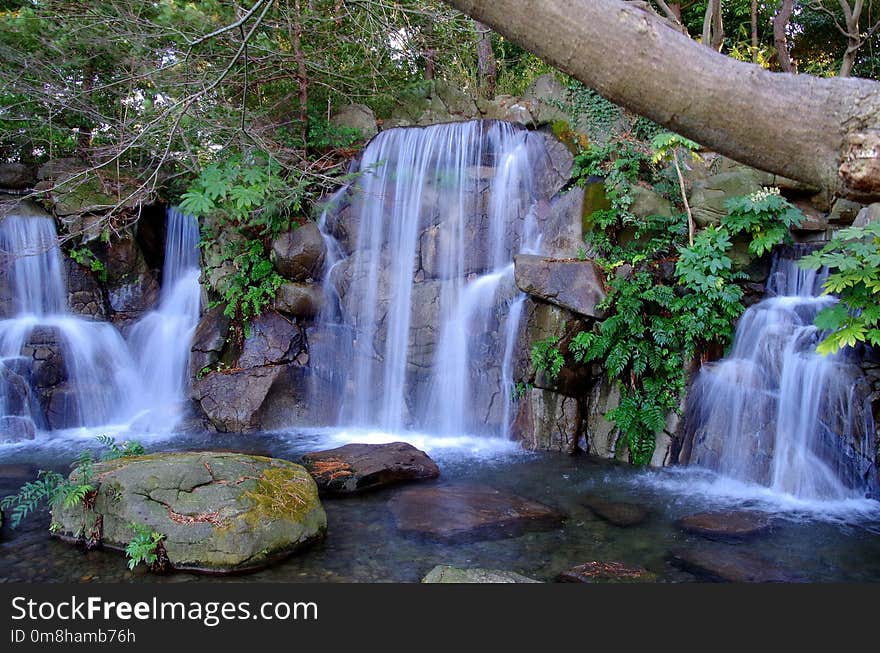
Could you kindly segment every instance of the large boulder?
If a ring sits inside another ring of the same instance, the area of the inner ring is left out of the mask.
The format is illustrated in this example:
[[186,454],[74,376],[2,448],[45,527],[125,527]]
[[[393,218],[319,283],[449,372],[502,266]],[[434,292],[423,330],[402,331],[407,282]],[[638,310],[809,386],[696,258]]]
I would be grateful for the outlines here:
[[245,571],[263,567],[321,538],[326,531],[326,517],[314,482],[301,466],[282,460],[234,453],[188,452],[149,455],[119,459],[95,465],[91,482],[97,489],[93,502],[68,507],[56,506],[51,514],[57,535],[65,539],[91,538],[109,548],[124,549],[134,536],[132,524],[143,525],[164,536],[162,544],[172,568],[216,573]]
[[511,571],[475,568],[464,569],[445,565],[437,565],[427,573],[421,582],[429,584],[439,583],[444,584],[477,584],[500,583],[538,583],[541,582]]
[[348,494],[376,489],[403,482],[438,478],[439,467],[426,453],[405,442],[395,442],[386,444],[370,444],[354,443],[333,449],[308,453],[302,457],[303,464],[316,481],[320,490],[329,494]]
[[366,105],[354,103],[340,108],[332,117],[330,121],[332,126],[356,130],[365,139],[370,139],[378,133],[378,128],[375,115],[372,110]]
[[296,323],[286,318],[275,311],[266,311],[253,320],[250,326],[250,335],[244,340],[241,352],[238,358],[238,367],[244,369],[262,366],[290,363],[295,359],[302,349],[302,336]]
[[597,497],[591,496],[584,499],[584,504],[599,518],[613,525],[623,528],[639,525],[647,520],[649,513],[648,509],[641,505],[631,503],[610,501]]
[[278,272],[284,277],[293,281],[303,281],[320,278],[324,263],[325,255],[325,244],[321,233],[317,225],[313,222],[308,222],[291,231],[286,232],[277,237],[272,243],[270,256]]
[[22,163],[4,163],[0,165],[0,188],[10,190],[23,190],[32,187],[36,182],[36,175],[33,167]]
[[853,227],[864,227],[876,220],[880,217],[880,203],[873,203],[863,208],[859,211],[852,224]]
[[540,299],[560,306],[580,315],[599,318],[604,317],[604,312],[597,307],[606,297],[602,273],[592,261],[569,259],[549,259],[536,255],[520,254],[515,257],[515,279],[517,287],[524,292]]
[[495,539],[518,536],[526,532],[552,530],[559,527],[564,518],[563,514],[548,506],[492,487],[475,485],[416,487],[404,490],[394,496],[389,504],[399,530],[406,534],[443,542],[457,542]]
[[564,85],[559,81],[553,73],[546,73],[534,79],[523,93],[522,100],[530,106],[532,115],[536,124],[541,125],[561,121],[566,121],[570,118],[562,108],[568,104],[568,92]]
[[308,319],[316,317],[320,312],[323,301],[323,293],[320,285],[315,283],[285,282],[277,289],[274,304],[276,310],[299,318]]
[[700,227],[719,224],[721,220],[727,214],[726,201],[734,197],[748,195],[758,191],[765,185],[770,184],[774,180],[773,176],[750,168],[741,167],[697,180],[692,186],[689,201],[694,220]]
[[101,320],[105,319],[106,315],[105,301],[100,285],[92,271],[65,256],[64,261],[66,275],[68,298],[68,302],[71,312]]
[[192,396],[199,404],[203,412],[213,426],[220,432],[245,432],[259,429],[258,413],[275,381],[285,370],[285,365],[270,365],[228,372],[216,371],[208,373],[195,381],[192,388]]

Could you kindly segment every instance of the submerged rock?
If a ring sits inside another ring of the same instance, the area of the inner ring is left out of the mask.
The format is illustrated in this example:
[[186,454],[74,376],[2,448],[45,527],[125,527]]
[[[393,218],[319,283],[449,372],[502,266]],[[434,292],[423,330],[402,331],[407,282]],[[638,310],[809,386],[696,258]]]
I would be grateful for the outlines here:
[[801,582],[805,580],[792,571],[781,568],[772,561],[752,553],[739,551],[690,549],[674,551],[670,554],[670,563],[705,580],[717,582],[764,583],[775,582]]
[[620,562],[610,562],[592,561],[574,567],[559,574],[558,578],[559,582],[582,583],[622,583],[645,582],[654,582],[658,579],[655,574],[641,567],[633,566],[628,566]]
[[605,521],[619,527],[629,527],[643,523],[648,517],[649,513],[648,509],[638,504],[608,501],[597,497],[587,497],[583,502],[596,516]]
[[328,450],[308,453],[303,456],[303,464],[313,477],[322,492],[334,494],[348,494],[375,489],[402,482],[437,478],[440,472],[435,462],[424,452],[405,442],[395,442],[386,444],[351,444]]
[[684,531],[711,539],[728,540],[740,540],[749,538],[760,534],[769,531],[772,525],[772,519],[767,514],[751,511],[721,511],[694,514],[680,519],[676,524]]
[[392,498],[389,504],[399,530],[404,533],[444,542],[476,541],[514,537],[529,531],[553,530],[559,526],[565,517],[555,509],[543,504],[487,486],[475,485],[437,487],[418,487],[404,490]]
[[437,565],[427,573],[421,583],[470,584],[513,583],[539,583],[541,582],[511,571],[475,568],[465,569],[442,565]]
[[317,486],[304,468],[288,461],[234,453],[190,452],[150,455],[119,459],[94,466],[92,482],[97,488],[92,506],[55,507],[52,521],[60,525],[59,536],[65,539],[89,538],[110,548],[124,549],[134,536],[131,523],[144,525],[163,535],[165,551],[172,568],[217,573],[251,570],[265,566],[321,538],[326,530],[326,515],[318,497]]

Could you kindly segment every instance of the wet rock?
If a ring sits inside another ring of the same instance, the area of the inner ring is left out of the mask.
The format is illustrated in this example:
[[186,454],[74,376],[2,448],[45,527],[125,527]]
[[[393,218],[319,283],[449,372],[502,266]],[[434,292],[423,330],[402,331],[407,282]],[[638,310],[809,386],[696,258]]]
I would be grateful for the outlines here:
[[105,264],[107,297],[112,319],[117,325],[129,323],[139,318],[144,312],[152,309],[159,299],[160,287],[155,274],[148,266],[142,252],[131,234],[107,243],[93,245],[96,255]]
[[783,568],[770,560],[749,552],[718,549],[674,550],[670,555],[670,562],[675,566],[695,575],[704,580],[716,582],[758,583],[785,582],[802,582],[803,578],[791,571]]
[[277,271],[284,277],[293,281],[303,281],[320,278],[325,256],[325,243],[318,227],[314,222],[308,222],[295,229],[280,235],[272,243],[270,258],[273,262]]
[[26,416],[30,415],[32,395],[30,385],[24,375],[16,372],[0,363],[0,389],[3,399],[3,412],[7,415],[17,415]]
[[880,218],[880,203],[873,203],[863,208],[859,211],[852,224],[853,227],[865,227],[870,223]]
[[559,107],[567,104],[568,94],[567,90],[552,73],[546,73],[534,79],[523,93],[522,100],[531,106],[531,113],[537,125],[552,123],[556,121],[567,121],[570,117]]
[[490,100],[477,100],[477,106],[484,119],[502,120],[527,126],[535,125],[535,120],[530,108],[532,103],[524,102],[519,98],[507,95],[500,95]]
[[251,322],[251,335],[245,339],[238,360],[238,366],[245,369],[254,367],[292,362],[302,349],[302,339],[300,331],[295,323],[274,311],[266,311]]
[[438,565],[429,571],[422,580],[421,583],[472,584],[505,583],[538,583],[541,582],[511,571],[475,568],[465,569],[442,565]]
[[649,515],[648,509],[638,504],[609,501],[596,497],[587,497],[583,502],[596,516],[607,522],[619,527],[629,527],[638,525],[646,521]]
[[285,370],[285,366],[272,365],[230,372],[209,372],[193,384],[192,395],[199,404],[203,412],[213,426],[222,432],[245,432],[259,429],[259,422],[257,415],[273,383]]
[[91,271],[73,261],[69,257],[64,256],[68,297],[68,306],[73,313],[103,320],[106,316],[104,297],[99,283]]
[[217,306],[206,311],[199,321],[194,335],[191,349],[190,368],[191,375],[194,379],[203,371],[218,362],[226,344],[226,340],[230,321],[228,317],[224,315],[222,306]]
[[372,110],[366,105],[354,103],[340,108],[332,117],[330,122],[333,126],[357,130],[364,139],[369,139],[376,135],[378,131],[377,123],[375,115]]
[[566,145],[561,142],[553,133],[545,128],[543,128],[537,132],[544,140],[547,155],[546,164],[540,169],[535,181],[538,194],[545,197],[551,197],[561,190],[569,180],[573,163],[573,155]]
[[0,442],[19,442],[34,439],[36,432],[35,426],[33,421],[30,417],[22,416],[9,415],[5,416],[0,416]]
[[838,198],[832,206],[827,218],[830,223],[842,225],[851,225],[863,207],[862,204],[843,198]]
[[36,175],[33,167],[22,163],[4,163],[0,165],[0,188],[11,190],[23,190],[32,187],[36,182]]
[[326,517],[313,480],[301,466],[287,461],[235,453],[190,452],[139,456],[100,463],[94,467],[93,483],[98,487],[93,506],[54,507],[51,519],[61,525],[60,536],[68,540],[97,532],[106,547],[123,549],[133,537],[131,523],[143,524],[165,536],[163,543],[170,563],[174,569],[218,573],[256,569],[282,558],[321,538],[326,530]]
[[596,307],[606,296],[601,272],[592,261],[567,259],[548,259],[540,256],[520,254],[514,257],[516,286],[522,291],[546,301],[566,308],[577,314],[592,317],[604,317],[604,312]]
[[404,533],[442,542],[459,542],[497,539],[517,536],[530,531],[540,531],[557,529],[565,516],[549,506],[487,486],[471,485],[438,487],[418,487],[405,489],[391,499],[389,505],[399,530]]
[[516,417],[512,429],[514,436],[521,441],[524,448],[532,450],[571,452],[575,447],[580,429],[578,408],[576,399],[543,388],[532,387],[525,390],[525,394],[518,400]]
[[314,318],[320,312],[323,299],[323,293],[320,284],[310,283],[284,282],[279,288],[276,294],[274,306],[276,310],[304,319]]
[[320,490],[329,494],[349,494],[378,488],[403,482],[438,478],[440,469],[427,454],[404,441],[385,444],[351,444],[329,450],[307,453],[302,458],[303,464],[316,481]]
[[575,257],[584,246],[584,237],[583,217],[585,208],[585,189],[579,186],[555,196],[547,207],[546,216],[542,221],[541,227],[542,237],[542,250],[557,258]]
[[655,574],[641,567],[629,566],[619,562],[606,562],[592,561],[574,567],[559,574],[558,578],[559,582],[580,583],[619,583],[654,582],[658,579]]
[[772,520],[767,514],[751,511],[721,511],[694,514],[678,520],[677,525],[684,531],[711,539],[736,541],[749,538],[767,532],[772,527]]

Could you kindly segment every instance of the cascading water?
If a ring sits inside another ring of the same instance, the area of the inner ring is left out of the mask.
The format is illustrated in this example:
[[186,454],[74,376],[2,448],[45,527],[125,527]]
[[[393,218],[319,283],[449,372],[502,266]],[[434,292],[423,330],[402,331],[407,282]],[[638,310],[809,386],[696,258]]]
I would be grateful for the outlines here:
[[190,349],[193,335],[199,319],[201,291],[199,280],[199,231],[197,221],[190,215],[184,214],[172,207],[167,211],[167,230],[162,285],[158,308],[144,316],[133,328],[129,336],[131,348],[135,355],[139,374],[147,389],[146,420],[139,425],[154,430],[166,430],[176,423],[186,395],[189,372]]
[[[325,307],[316,329],[321,335],[321,351],[336,354],[335,395],[343,398],[338,421],[343,425],[392,431],[415,429],[439,435],[505,435],[510,425],[514,350],[523,300],[513,283],[513,255],[519,252],[537,252],[540,242],[534,208],[537,201],[534,177],[541,172],[547,156],[542,136],[505,122],[476,121],[384,131],[368,145],[360,162],[361,177],[334,198],[334,207],[322,217],[321,226],[335,255],[327,257]],[[334,235],[348,241],[348,256],[335,240]],[[310,340],[313,360],[317,360],[314,340]]]
[[796,257],[788,253],[776,257],[768,284],[768,297],[745,312],[738,326],[730,356],[702,369],[688,397],[687,424],[694,443],[689,462],[715,470],[725,476],[770,487],[774,491],[807,500],[840,500],[860,497],[873,488],[875,431],[867,396],[867,386],[849,350],[825,357],[814,350],[821,335],[812,322],[819,310],[835,303],[835,298],[820,295],[823,274],[798,268]]
[[128,344],[113,325],[72,314],[68,307],[63,258],[58,245],[54,221],[50,216],[29,210],[7,215],[0,223],[0,249],[5,280],[6,319],[0,320],[0,403],[2,427],[1,439],[28,439],[36,430],[130,424],[139,417],[138,427],[152,430],[172,427],[177,418],[168,419],[170,405],[182,402],[191,335],[199,315],[197,228],[193,219],[170,211],[163,293],[159,308],[133,327],[131,340]]

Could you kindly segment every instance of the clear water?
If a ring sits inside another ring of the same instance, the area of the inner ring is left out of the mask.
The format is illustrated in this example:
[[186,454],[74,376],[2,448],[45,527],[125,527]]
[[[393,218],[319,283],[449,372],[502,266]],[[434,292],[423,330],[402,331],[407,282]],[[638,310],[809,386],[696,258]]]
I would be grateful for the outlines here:
[[[227,578],[231,582],[416,582],[436,564],[513,570],[543,581],[553,580],[559,572],[587,561],[616,561],[648,568],[663,582],[694,582],[697,578],[670,565],[667,554],[674,549],[694,549],[722,554],[733,550],[763,557],[770,565],[801,579],[820,582],[880,581],[880,504],[872,501],[794,502],[757,485],[736,484],[708,472],[689,469],[642,471],[576,456],[525,453],[503,439],[481,438],[456,439],[407,434],[405,438],[428,450],[441,467],[440,485],[479,483],[504,489],[562,510],[568,516],[560,529],[505,539],[448,545],[399,534],[387,504],[395,488],[349,498],[323,500],[329,523],[327,541],[255,574]],[[86,553],[48,537],[48,518],[40,515],[13,532],[5,526],[0,539],[0,580],[13,581],[221,582],[224,578],[181,574],[160,576],[128,571],[121,553],[95,551]],[[402,437],[378,432],[317,431],[236,436],[205,435],[143,438],[148,450],[215,449],[246,451],[296,460],[302,453],[351,441],[385,441]],[[682,533],[673,522],[684,515],[725,507],[764,510],[777,516],[774,530],[747,543],[725,544]],[[18,463],[63,469],[76,450],[92,439],[72,434],[45,442],[45,448],[5,446],[0,452],[0,464]],[[639,503],[651,509],[650,519],[638,527],[618,528],[596,518],[582,503],[586,495]],[[3,494],[13,483],[7,478],[0,478]]]

